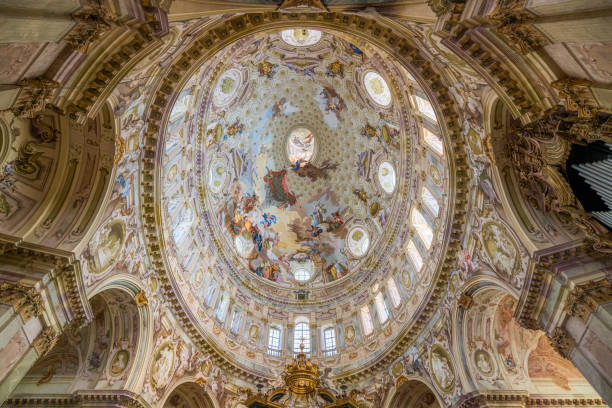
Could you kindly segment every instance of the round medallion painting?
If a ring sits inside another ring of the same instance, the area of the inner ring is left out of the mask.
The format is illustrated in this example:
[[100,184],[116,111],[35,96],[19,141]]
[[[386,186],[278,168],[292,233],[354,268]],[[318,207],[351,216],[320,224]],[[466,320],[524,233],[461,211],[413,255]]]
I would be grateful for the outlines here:
[[294,46],[308,46],[316,44],[320,40],[321,36],[321,32],[316,30],[312,30],[303,28],[298,28],[294,29],[281,31],[281,35],[282,39],[287,43]]
[[505,227],[498,222],[492,221],[487,221],[482,228],[482,236],[486,252],[494,266],[498,271],[507,276],[510,276],[516,273],[520,265],[519,252],[518,246]]
[[227,71],[221,76],[213,93],[213,102],[217,107],[222,107],[230,104],[233,100],[241,83],[241,74],[238,69],[232,68]]
[[174,348],[171,342],[166,342],[158,347],[157,351],[155,352],[151,367],[151,383],[155,389],[159,389],[163,388],[169,383],[174,366]]
[[364,76],[364,84],[369,95],[373,101],[380,105],[384,106],[388,106],[391,102],[391,95],[390,90],[386,82],[381,75],[375,72],[371,71]]
[[455,381],[455,374],[450,357],[445,349],[438,344],[432,346],[430,353],[430,367],[433,378],[440,389],[445,392],[450,392],[454,389]]

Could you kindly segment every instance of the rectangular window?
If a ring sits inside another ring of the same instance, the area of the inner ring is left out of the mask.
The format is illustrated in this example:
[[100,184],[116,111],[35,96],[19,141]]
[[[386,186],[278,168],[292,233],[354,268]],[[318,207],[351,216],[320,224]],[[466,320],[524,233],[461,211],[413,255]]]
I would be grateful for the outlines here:
[[229,302],[229,299],[225,293],[221,294],[221,299],[218,305],[218,307],[216,311],[216,317],[219,321],[223,322],[225,315],[226,314]]
[[215,294],[216,288],[216,286],[214,282],[211,282],[207,290],[205,297],[205,304],[210,307]]
[[389,312],[386,305],[382,292],[380,292],[376,295],[375,299],[375,303],[377,312],[381,323],[385,323],[388,319],[389,317]]
[[437,122],[437,118],[435,113],[433,107],[429,101],[418,96],[415,96],[416,104],[417,104],[417,108],[419,112],[435,122]]
[[439,212],[439,204],[437,200],[429,190],[425,187],[423,187],[421,193],[421,197],[426,207],[430,210],[433,215],[438,216]]
[[419,251],[414,242],[414,241],[410,240],[407,246],[407,252],[409,257],[413,263],[417,271],[421,270],[423,266],[423,262],[422,257]]
[[235,310],[233,313],[231,322],[230,327],[230,329],[232,333],[237,335],[239,333],[242,319],[242,314],[240,310]]
[[401,299],[400,295],[398,290],[394,279],[392,278],[391,277],[387,283],[388,290],[391,300],[391,301],[394,307],[398,307],[400,305]]
[[360,312],[364,333],[366,336],[372,333],[373,331],[373,324],[371,318],[371,316],[369,310],[368,305],[366,305],[361,308]]
[[270,327],[269,331],[268,346],[268,354],[276,357],[280,357],[281,343],[281,330],[275,327]]
[[444,152],[442,140],[438,136],[427,129],[423,127],[423,135],[425,143],[435,152],[439,155],[443,157]]
[[328,357],[336,354],[336,341],[335,330],[332,326],[323,330],[324,350],[324,356]]
[[310,331],[309,324],[305,322],[298,322],[295,327],[294,338],[294,342],[293,346],[295,355],[296,354],[302,351],[300,345],[303,344],[304,346],[303,351],[306,355],[310,353]]

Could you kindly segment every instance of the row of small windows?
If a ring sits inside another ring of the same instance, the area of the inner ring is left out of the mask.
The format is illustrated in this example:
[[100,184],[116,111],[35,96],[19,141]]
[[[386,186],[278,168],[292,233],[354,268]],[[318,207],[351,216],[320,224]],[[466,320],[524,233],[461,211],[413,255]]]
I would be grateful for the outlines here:
[[[296,319],[293,334],[293,351],[295,355],[303,350],[308,356],[312,351],[310,326],[308,318],[301,316]],[[337,351],[336,331],[333,325],[322,327],[322,354],[327,357],[335,355]],[[270,326],[267,345],[268,355],[280,357],[282,344],[282,329],[277,326]],[[390,312],[381,290],[374,297],[374,305],[380,324],[384,324],[390,319]],[[364,335],[367,336],[374,332],[374,325],[370,312],[369,305],[365,304],[360,310],[360,317]],[[230,300],[227,293],[221,292],[214,311],[217,320],[224,321],[228,311]],[[386,283],[388,296],[393,307],[399,307],[401,303],[401,296],[394,278],[390,278]],[[235,309],[232,313],[229,326],[231,334],[238,335],[242,326],[243,314],[241,310]],[[217,290],[217,285],[212,281],[207,290],[204,301],[209,307]]]

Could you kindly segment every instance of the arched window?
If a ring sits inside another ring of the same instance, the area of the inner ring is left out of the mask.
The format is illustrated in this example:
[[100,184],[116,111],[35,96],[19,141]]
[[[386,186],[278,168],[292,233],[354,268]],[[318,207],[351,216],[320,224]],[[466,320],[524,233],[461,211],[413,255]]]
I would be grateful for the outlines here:
[[387,284],[388,292],[390,296],[393,306],[397,308],[400,304],[401,302],[401,298],[394,279],[392,276],[388,281]]
[[408,244],[406,249],[410,259],[412,262],[417,271],[420,271],[423,265],[423,260],[421,255],[419,251],[414,242],[414,241],[410,240]]
[[281,329],[275,326],[271,326],[269,330],[268,343],[268,354],[276,357],[280,357],[281,347]]
[[304,317],[298,317],[295,324],[293,344],[293,348],[295,355],[301,351],[300,345],[303,344],[304,345],[303,352],[309,354],[311,350],[310,345],[310,335],[309,320]]
[[415,208],[412,211],[411,218],[412,224],[423,242],[426,248],[430,249],[433,238],[433,231],[420,211]]
[[242,321],[242,314],[241,310],[237,309],[235,309],[232,316],[230,327],[230,331],[235,335],[239,334],[240,329]]
[[368,305],[364,305],[361,309],[360,312],[364,333],[366,336],[372,333],[373,331],[373,325]]
[[332,356],[336,354],[336,339],[335,330],[333,326],[328,326],[323,329],[323,354],[327,357]]
[[425,128],[422,128],[423,132],[423,137],[426,144],[436,153],[441,156],[445,155],[444,154],[443,143],[439,136]]
[[375,297],[375,304],[378,316],[381,323],[381,324],[386,322],[388,320],[389,316],[389,312],[383,296],[382,292],[379,292]]
[[228,308],[229,302],[229,298],[227,294],[222,292],[221,296],[216,312],[216,317],[219,321],[223,321]]
[[425,187],[423,187],[421,191],[421,197],[426,207],[430,210],[433,215],[437,216],[439,213],[439,204],[437,200],[429,190]]
[[425,99],[418,96],[415,96],[416,104],[419,111],[419,112],[435,122],[437,122],[437,118],[435,113],[433,107],[429,101]]

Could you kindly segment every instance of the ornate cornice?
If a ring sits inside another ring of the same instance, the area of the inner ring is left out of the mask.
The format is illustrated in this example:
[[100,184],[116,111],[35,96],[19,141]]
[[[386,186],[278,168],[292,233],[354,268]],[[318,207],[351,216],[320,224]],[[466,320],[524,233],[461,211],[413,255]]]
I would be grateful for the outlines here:
[[9,259],[18,264],[25,265],[32,263],[41,265],[45,265],[45,269],[49,270],[49,276],[51,280],[55,279],[58,285],[63,289],[65,296],[69,303],[68,308],[72,314],[72,318],[69,324],[74,328],[79,328],[90,322],[93,315],[83,285],[79,261],[74,260],[74,256],[71,253],[55,254],[49,252],[58,252],[51,250],[47,251],[43,248],[35,248],[19,240],[13,240],[8,237],[0,237],[0,256]]
[[582,406],[603,407],[607,406],[603,400],[599,398],[589,397],[583,397],[579,398],[560,396],[545,396],[531,395],[526,391],[495,391],[475,391],[464,396],[455,406],[455,408],[498,407],[506,405],[513,407],[544,407],[549,406],[553,407],[562,406]]
[[[587,80],[574,78],[562,78],[551,83],[551,86],[559,91],[559,97],[565,100],[565,104],[566,110],[573,111],[577,111],[579,118],[590,118],[594,116],[598,110],[603,110],[590,89],[592,82]],[[583,134],[583,137],[589,137],[588,134]]]
[[455,189],[449,200],[449,212],[450,222],[442,247],[443,258],[438,267],[430,290],[429,299],[417,313],[410,326],[404,329],[393,344],[372,363],[338,376],[349,381],[356,381],[384,368],[403,353],[425,326],[434,313],[444,294],[450,272],[456,267],[456,258],[466,221],[467,191],[469,175],[458,108],[440,74],[432,63],[411,41],[392,29],[364,16],[338,13],[253,13],[233,17],[216,23],[205,33],[194,39],[192,43],[173,63],[158,86],[153,101],[145,113],[146,130],[142,168],[141,197],[143,222],[149,255],[171,309],[186,332],[201,349],[211,354],[217,364],[244,378],[254,379],[262,374],[238,366],[226,352],[217,350],[213,340],[207,338],[195,324],[191,312],[184,307],[164,262],[162,233],[159,226],[161,221],[160,208],[156,201],[155,190],[156,158],[163,131],[163,122],[184,78],[193,67],[230,43],[246,35],[273,28],[293,27],[298,22],[312,26],[350,32],[368,40],[393,55],[419,77],[426,91],[430,93],[432,101],[441,114],[439,124],[448,141],[455,160],[450,163],[451,186]]
[[112,29],[112,17],[105,8],[98,4],[94,3],[89,0],[84,0],[82,8],[72,15],[77,24],[68,34],[63,40],[70,45],[72,49],[86,54],[91,44]]
[[71,407],[105,407],[148,408],[151,406],[137,394],[126,390],[106,390],[102,391],[94,390],[89,391],[79,391],[75,393],[66,395],[20,395],[9,398],[4,404],[7,408],[16,407],[50,406],[48,405]]
[[55,329],[51,327],[47,327],[36,337],[32,343],[32,345],[36,350],[38,352],[39,358],[43,356],[53,348],[57,341],[59,333]]
[[606,277],[596,281],[591,281],[584,284],[575,286],[568,296],[565,310],[568,315],[576,317],[586,323],[589,315],[597,309],[599,305],[612,300],[612,285]]

